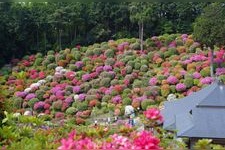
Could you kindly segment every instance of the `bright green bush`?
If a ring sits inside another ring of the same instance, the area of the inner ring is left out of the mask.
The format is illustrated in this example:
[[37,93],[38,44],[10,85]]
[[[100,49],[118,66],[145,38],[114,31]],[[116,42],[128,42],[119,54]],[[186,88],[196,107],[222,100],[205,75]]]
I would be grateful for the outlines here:
[[154,101],[149,99],[145,99],[147,100],[143,100],[141,103],[141,107],[144,111],[145,110],[149,107],[147,106],[150,106],[154,104]]
[[193,78],[188,77],[190,78],[185,78],[184,80],[184,84],[185,84],[187,88],[191,88],[193,86],[194,82]]
[[129,97],[125,97],[127,98],[123,98],[122,103],[124,106],[129,105],[131,105],[132,101]]
[[42,64],[43,60],[43,58],[39,57],[35,60],[34,65],[35,66],[40,66]]
[[107,58],[113,58],[115,55],[115,50],[113,49],[109,49],[105,51],[105,54]]
[[141,67],[141,63],[137,62],[136,64],[135,62],[134,68],[135,70],[139,70]]
[[28,101],[28,106],[31,108],[33,108],[35,103],[41,101],[37,98],[34,98]]
[[69,107],[68,109],[67,107],[66,114],[69,115],[74,115],[77,111],[78,110],[74,107]]

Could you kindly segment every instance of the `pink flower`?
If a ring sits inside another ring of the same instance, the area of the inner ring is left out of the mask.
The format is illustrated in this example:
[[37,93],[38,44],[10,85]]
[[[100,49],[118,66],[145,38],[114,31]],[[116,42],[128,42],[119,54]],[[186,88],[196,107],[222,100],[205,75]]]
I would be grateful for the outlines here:
[[105,65],[103,68],[104,71],[112,71],[112,66],[108,65]]
[[18,97],[24,98],[27,94],[26,92],[17,92],[14,94]]
[[213,78],[211,77],[206,77],[200,80],[201,84],[211,84],[213,82]]
[[176,90],[179,91],[185,91],[186,89],[186,85],[182,83],[178,83],[176,86]]
[[172,41],[169,45],[168,47],[176,47],[176,41]]
[[34,105],[34,110],[37,110],[44,109],[45,103],[46,102],[40,101],[38,103],[37,101]]
[[149,85],[154,86],[158,83],[156,82],[158,82],[156,77],[152,77],[149,81]]
[[82,65],[84,65],[82,61],[77,61],[75,64],[75,65],[78,69],[82,67],[84,66]]
[[95,69],[98,74],[102,72],[103,70],[103,66],[99,66]]
[[134,148],[139,149],[160,149],[159,145],[160,141],[159,139],[153,136],[152,135],[150,132],[146,131],[143,131],[139,133],[138,137],[134,139],[134,142],[133,142],[136,147]]
[[91,78],[90,74],[84,74],[83,76],[82,74],[82,79],[83,81],[87,81],[91,79]]
[[59,149],[57,150],[69,150],[74,149],[76,144],[73,140],[74,139],[71,138],[67,139],[62,139],[61,142],[61,146],[57,148]]
[[25,100],[30,100],[37,97],[36,96],[34,93],[31,93],[29,94],[25,97]]
[[174,84],[178,83],[178,79],[174,76],[170,76],[167,78],[167,82],[170,84]]
[[225,68],[217,68],[216,71],[216,75],[219,75],[217,76],[225,74]]
[[42,70],[40,73],[39,71],[39,79],[44,79],[45,78],[45,74]]
[[73,89],[73,93],[77,93],[76,94],[80,92],[81,89],[80,86],[74,86]]
[[198,72],[194,72],[193,74],[193,78],[196,79],[197,79],[201,78],[201,74]]
[[82,101],[85,99],[86,95],[84,94],[79,94],[79,100]]
[[150,108],[145,111],[144,112],[145,117],[148,119],[162,122],[163,120],[163,118],[161,114],[160,115],[160,110],[157,108]]
[[65,75],[67,79],[72,80],[73,80],[75,76],[75,72],[71,71],[68,72],[67,71]]
[[120,95],[118,95],[112,98],[112,102],[116,104],[121,103],[122,99]]
[[69,104],[69,105],[73,102],[73,98],[72,97],[68,97],[65,99],[65,103]]

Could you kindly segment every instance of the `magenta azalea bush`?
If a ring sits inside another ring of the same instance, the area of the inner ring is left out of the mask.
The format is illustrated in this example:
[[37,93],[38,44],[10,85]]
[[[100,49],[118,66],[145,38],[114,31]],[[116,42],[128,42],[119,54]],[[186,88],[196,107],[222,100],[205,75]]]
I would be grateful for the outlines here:
[[157,137],[153,136],[151,132],[148,131],[136,132],[133,133],[128,136],[129,137],[116,134],[111,135],[108,139],[94,139],[87,137],[80,137],[76,135],[76,131],[72,131],[69,135],[68,138],[63,138],[61,141],[61,146],[58,147],[58,150],[63,150],[82,149],[156,149],[154,150],[161,149],[159,145],[160,141]]

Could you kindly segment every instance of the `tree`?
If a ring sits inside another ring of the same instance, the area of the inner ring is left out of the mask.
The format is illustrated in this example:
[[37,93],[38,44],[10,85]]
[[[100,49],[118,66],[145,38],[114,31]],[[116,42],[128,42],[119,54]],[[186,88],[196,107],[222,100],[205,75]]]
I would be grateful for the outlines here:
[[141,52],[143,49],[143,44],[144,28],[144,23],[145,23],[151,20],[152,14],[153,14],[153,10],[152,7],[153,3],[143,2],[131,2],[129,8],[130,12],[130,16],[131,22],[132,22],[136,23],[137,21],[139,28],[139,38],[141,42]]
[[221,46],[225,44],[225,3],[212,3],[212,4],[205,8],[203,13],[197,18],[195,23],[194,24],[194,32],[193,34],[195,38],[207,46],[209,51],[211,51],[211,61],[210,68],[212,78],[214,76],[213,69],[213,60],[214,52],[213,47],[214,45]]

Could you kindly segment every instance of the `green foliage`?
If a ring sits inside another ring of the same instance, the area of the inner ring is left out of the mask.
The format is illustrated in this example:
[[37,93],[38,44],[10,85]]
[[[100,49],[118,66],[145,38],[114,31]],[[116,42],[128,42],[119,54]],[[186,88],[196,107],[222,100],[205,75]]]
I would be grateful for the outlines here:
[[34,98],[28,101],[28,106],[31,108],[33,108],[35,103],[40,101],[39,100],[38,98]]
[[213,48],[213,45],[224,45],[225,43],[224,37],[225,33],[225,29],[224,26],[225,22],[225,18],[224,14],[225,12],[224,3],[218,2],[217,3],[213,3],[204,9],[204,13],[203,13],[199,16],[194,24],[194,37],[198,40],[210,47]]
[[140,80],[136,80],[138,79],[134,80],[134,82],[132,86],[134,87],[132,88],[139,88],[143,86],[143,82]]
[[205,77],[210,76],[210,72],[209,68],[205,68],[201,70],[200,73],[202,77]]
[[84,102],[74,102],[72,106],[76,108],[77,110],[82,111],[89,109],[88,108],[88,102],[86,101],[82,101]]
[[147,72],[148,70],[148,66],[146,65],[142,65],[140,69],[141,72]]
[[115,59],[111,58],[109,58],[105,61],[105,65],[108,65],[113,66],[115,63]]
[[187,88],[191,88],[193,86],[194,82],[193,78],[188,77],[190,78],[185,78],[184,80],[184,84],[185,84]]
[[107,58],[113,58],[115,54],[115,50],[113,49],[109,49],[105,51],[105,54]]
[[128,66],[124,69],[126,69],[126,73],[129,74],[133,73],[131,72],[133,71],[131,66]]
[[78,110],[74,107],[70,107],[66,110],[66,114],[70,115],[74,115],[77,111]]
[[54,63],[49,64],[47,65],[47,69],[52,70],[53,70],[58,66]]
[[123,98],[122,103],[124,106],[129,105],[131,105],[132,101],[129,97],[125,97],[127,98]]
[[40,66],[42,64],[43,58],[37,58],[34,63],[34,66]]
[[210,146],[210,145],[212,141],[211,139],[201,139],[203,140],[198,140],[198,142],[194,145],[194,149],[211,149]]
[[147,99],[145,101],[144,99],[141,103],[141,107],[144,111],[145,110],[149,107],[147,106],[151,106],[154,102],[153,100]]

